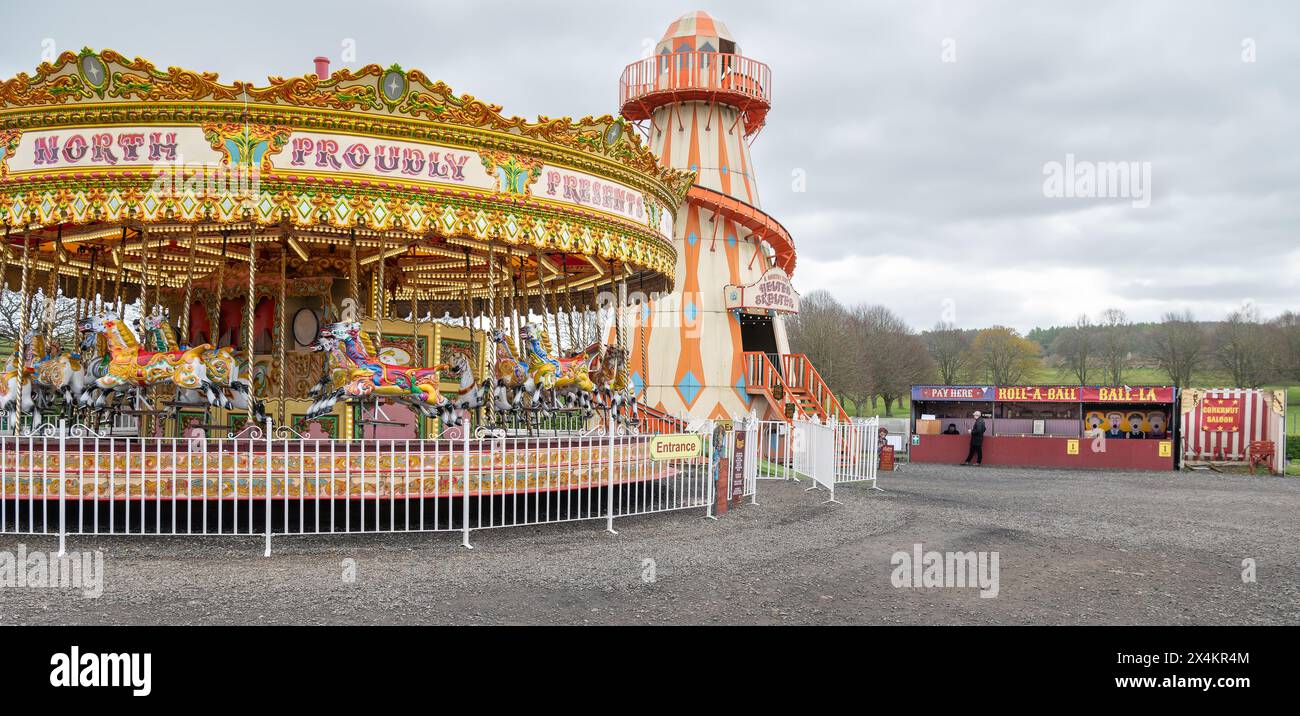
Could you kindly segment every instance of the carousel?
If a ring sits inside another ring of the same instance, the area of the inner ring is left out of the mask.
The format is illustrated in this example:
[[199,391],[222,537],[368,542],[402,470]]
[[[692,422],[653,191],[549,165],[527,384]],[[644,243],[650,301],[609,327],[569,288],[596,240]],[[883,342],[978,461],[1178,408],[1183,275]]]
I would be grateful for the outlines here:
[[[28,73],[0,82],[0,244],[5,362],[0,376],[0,435],[11,436],[9,496],[41,488],[31,455],[36,435],[76,434],[82,453],[76,490],[82,495],[113,489],[118,473],[130,474],[130,457],[103,454],[105,440],[190,440],[215,447],[156,456],[157,473],[191,474],[221,441],[274,435],[283,442],[326,443],[491,440],[506,437],[571,439],[646,431],[647,416],[628,379],[632,341],[621,320],[631,296],[672,289],[674,213],[692,182],[692,174],[664,168],[621,117],[526,120],[395,64],[329,71],[319,59],[315,74],[269,80],[265,85],[221,82],[214,73],[159,68],[109,50],[66,53]],[[201,495],[293,495],[320,488],[284,476],[275,488],[271,469],[262,485],[204,477],[184,487]],[[262,466],[303,470],[302,448],[245,450],[241,458],[250,475]],[[179,490],[165,480],[142,484],[140,496]],[[137,449],[138,471],[151,469],[145,449]],[[575,445],[573,461],[596,460]]]

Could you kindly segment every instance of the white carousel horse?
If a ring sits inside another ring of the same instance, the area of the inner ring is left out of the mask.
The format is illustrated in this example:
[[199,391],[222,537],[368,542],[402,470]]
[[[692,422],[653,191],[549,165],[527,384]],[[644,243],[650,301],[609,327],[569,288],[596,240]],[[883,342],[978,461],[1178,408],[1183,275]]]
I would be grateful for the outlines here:
[[537,407],[540,402],[540,389],[530,373],[526,363],[516,358],[513,347],[505,332],[495,328],[491,334],[496,347],[496,358],[492,371],[492,376],[485,381],[493,397],[493,406],[498,414],[510,414],[525,408],[524,399],[528,398],[527,407]]
[[458,388],[455,396],[450,399],[451,406],[457,410],[472,410],[483,405],[485,401],[485,396],[488,391],[487,380],[482,386],[476,382],[469,359],[462,353],[453,353],[447,366],[449,374],[458,381]]

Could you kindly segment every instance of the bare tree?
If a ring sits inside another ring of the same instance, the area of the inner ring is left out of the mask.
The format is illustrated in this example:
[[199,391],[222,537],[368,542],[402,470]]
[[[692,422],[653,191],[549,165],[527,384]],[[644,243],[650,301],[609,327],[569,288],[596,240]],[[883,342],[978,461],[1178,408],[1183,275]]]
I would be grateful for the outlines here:
[[935,368],[934,363],[924,343],[901,318],[884,306],[859,306],[852,310],[854,332],[859,341],[859,350],[869,383],[866,389],[872,397],[878,396],[884,403],[885,415],[892,415],[892,407],[909,393],[912,385],[932,380]]
[[1181,388],[1190,386],[1193,373],[1202,367],[1207,350],[1206,335],[1190,311],[1165,313],[1161,323],[1152,328],[1149,339],[1150,356],[1175,386]]
[[792,351],[807,355],[823,378],[836,393],[848,392],[853,395],[853,382],[859,371],[860,356],[854,354],[856,344],[850,326],[850,313],[827,291],[817,290],[800,298],[800,313],[791,316],[786,323],[787,333]]
[[1073,326],[1066,328],[1059,333],[1052,344],[1052,352],[1061,357],[1063,361],[1063,367],[1077,380],[1079,385],[1087,385],[1089,376],[1096,366],[1098,342],[1097,330],[1091,323],[1086,315],[1080,315]]
[[957,328],[954,324],[941,321],[930,331],[924,333],[923,338],[942,385],[954,385],[960,383],[968,366],[970,343],[969,334]]
[[1272,321],[1276,348],[1273,352],[1274,368],[1277,373],[1295,380],[1300,380],[1300,313],[1286,311]]
[[[23,300],[20,293],[4,289],[0,294],[0,341],[15,345],[21,331],[20,326]],[[55,302],[52,327],[53,336],[67,347],[75,332],[76,303],[72,300],[60,296]],[[48,301],[42,290],[31,294],[28,299],[27,325],[29,333],[43,330],[47,318],[46,314]]]
[[1258,309],[1252,305],[1246,305],[1229,313],[1224,321],[1218,325],[1214,331],[1212,348],[1215,360],[1232,376],[1235,387],[1248,388],[1258,388],[1267,381],[1276,362],[1271,354],[1276,347],[1276,342],[1269,339],[1270,327],[1262,322]]
[[1022,385],[1030,375],[1040,364],[1041,346],[1020,336],[1018,332],[1008,327],[995,326],[979,331],[972,343],[971,354],[972,365],[988,380],[995,385]]
[[1124,385],[1124,373],[1128,366],[1130,353],[1132,352],[1132,329],[1124,312],[1117,308],[1109,308],[1101,312],[1099,319],[1097,347],[1098,360],[1103,378],[1109,385],[1115,386]]

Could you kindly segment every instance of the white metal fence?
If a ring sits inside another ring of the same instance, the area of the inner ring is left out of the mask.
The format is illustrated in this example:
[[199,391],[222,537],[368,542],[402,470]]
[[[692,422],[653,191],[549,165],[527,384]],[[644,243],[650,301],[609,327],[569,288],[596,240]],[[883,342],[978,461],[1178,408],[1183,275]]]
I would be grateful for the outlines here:
[[761,421],[754,426],[758,437],[756,442],[759,452],[756,479],[798,480],[801,476],[812,478],[815,485],[830,487],[836,484],[865,482],[876,490],[879,460],[879,421],[875,417],[848,423],[801,421],[790,423],[782,421]]
[[757,480],[811,478],[814,486],[834,491],[836,484],[869,481],[874,488],[878,455],[875,423],[748,422],[716,436],[708,420],[696,428],[706,436],[704,451],[690,457],[653,460],[651,444],[657,435],[604,430],[587,434],[532,436],[491,434],[476,438],[408,440],[366,439],[343,441],[307,439],[283,428],[272,431],[253,429],[229,438],[140,438],[96,434],[80,426],[58,426],[33,435],[0,436],[0,533],[57,535],[61,553],[68,535],[241,535],[262,537],[268,555],[274,536],[401,532],[460,532],[467,548],[473,530],[602,519],[613,533],[615,518],[701,508],[711,515],[717,497],[719,458],[729,457],[730,479],[743,478],[742,494],[757,503]]
[[472,530],[601,519],[612,532],[615,518],[695,508],[712,509],[716,493],[716,464],[709,446],[698,456],[663,460],[650,459],[651,434],[600,434],[417,440],[309,440],[282,429],[268,434],[257,430],[231,438],[131,438],[98,435],[76,426],[27,436],[0,436],[0,534],[43,534],[59,537],[60,552],[68,535],[242,535],[263,537],[268,555],[273,536],[397,532],[460,532],[467,548]]
[[880,433],[880,425],[877,416],[866,419],[832,425],[835,432],[835,482],[840,483],[869,482],[872,489],[879,489],[876,484],[879,463]]

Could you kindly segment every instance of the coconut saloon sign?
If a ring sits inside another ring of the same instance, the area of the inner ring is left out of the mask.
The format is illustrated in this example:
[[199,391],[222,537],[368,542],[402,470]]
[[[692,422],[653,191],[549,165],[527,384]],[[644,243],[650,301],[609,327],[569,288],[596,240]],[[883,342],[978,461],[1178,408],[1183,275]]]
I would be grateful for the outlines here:
[[799,313],[799,296],[792,286],[789,276],[781,268],[773,267],[766,271],[758,281],[748,286],[727,285],[725,289],[726,307],[731,310],[772,311],[782,313]]

